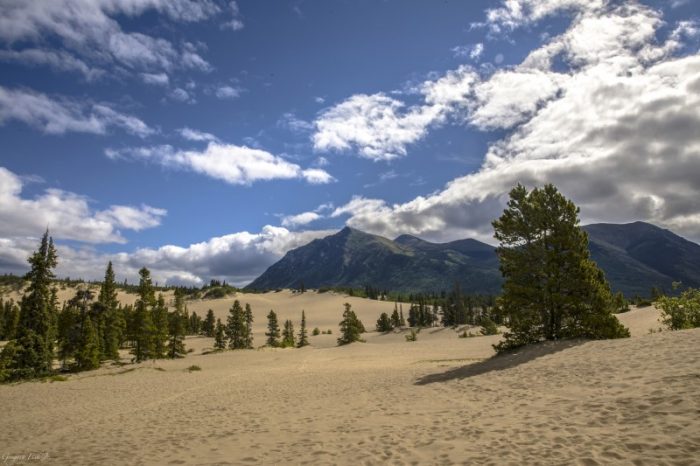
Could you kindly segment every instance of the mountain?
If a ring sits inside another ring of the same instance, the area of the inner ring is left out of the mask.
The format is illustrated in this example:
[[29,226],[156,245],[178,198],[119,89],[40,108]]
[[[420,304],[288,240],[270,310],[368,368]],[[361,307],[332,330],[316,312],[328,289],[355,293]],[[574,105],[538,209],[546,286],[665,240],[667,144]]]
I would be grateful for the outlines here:
[[[360,288],[369,285],[382,289],[398,291],[433,291],[450,290],[457,281],[465,293],[499,293],[502,282],[494,247],[470,238],[446,243],[432,243],[410,235],[402,235],[393,240],[347,227],[338,233],[312,242],[289,252],[249,285],[247,289],[260,290],[298,287],[303,282],[307,288],[332,287],[336,286]],[[687,286],[700,287],[700,245],[686,240],[671,232],[643,222],[626,224],[596,224],[583,227],[589,234],[589,245],[592,257],[604,271],[614,290],[633,295],[647,296],[652,286],[658,286],[670,292],[672,281],[680,281]]]
[[658,286],[668,292],[672,291],[672,282],[679,281],[685,286],[700,287],[700,246],[679,236],[668,230],[643,222],[636,222],[628,224],[595,224],[582,227],[589,235],[589,246],[592,257],[604,271],[613,288],[617,291],[622,291],[627,295],[648,296],[652,286]]
[[246,288],[258,290],[297,287],[302,283],[309,288],[317,288],[326,286],[363,287],[368,284],[381,289],[400,291],[450,290],[458,280],[466,293],[496,293],[500,291],[501,281],[497,260],[492,246],[473,240],[464,240],[441,244],[431,243],[405,234],[394,241],[347,227],[337,233],[321,239],[317,239],[304,246],[290,251]]

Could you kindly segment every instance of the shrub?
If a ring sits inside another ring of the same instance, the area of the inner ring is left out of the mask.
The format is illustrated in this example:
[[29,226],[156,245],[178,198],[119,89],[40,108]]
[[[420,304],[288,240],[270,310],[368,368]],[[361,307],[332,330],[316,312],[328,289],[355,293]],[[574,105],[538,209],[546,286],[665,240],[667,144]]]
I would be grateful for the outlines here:
[[483,318],[482,321],[482,326],[479,332],[483,335],[495,335],[499,334],[498,327],[494,321],[489,318]]
[[414,331],[416,330],[411,329],[410,334],[406,335],[405,336],[406,341],[409,342],[413,342],[417,341],[417,338],[418,332]]
[[695,328],[700,327],[700,289],[688,289],[682,293],[679,297],[671,297],[663,296],[658,299],[657,305],[661,310],[661,321],[669,330],[677,330]]
[[192,365],[187,368],[187,371],[191,372],[196,371],[200,371],[202,370],[200,366],[196,365]]
[[314,336],[318,336],[321,332],[319,328],[317,327],[313,329],[312,334]]

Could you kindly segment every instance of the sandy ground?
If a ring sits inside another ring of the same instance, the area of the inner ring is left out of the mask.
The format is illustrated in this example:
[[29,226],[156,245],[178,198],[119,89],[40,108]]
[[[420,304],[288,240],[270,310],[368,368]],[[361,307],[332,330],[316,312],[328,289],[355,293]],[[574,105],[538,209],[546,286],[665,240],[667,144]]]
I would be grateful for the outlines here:
[[[636,309],[619,317],[631,329],[634,337],[624,340],[543,344],[509,356],[490,359],[497,336],[460,339],[452,329],[423,329],[415,342],[406,342],[402,334],[365,334],[367,342],[333,348],[345,296],[309,294],[294,296],[277,294],[239,296],[253,306],[259,330],[265,325],[264,316],[271,306],[284,318],[297,316],[305,308],[310,325],[333,329],[334,334],[311,337],[312,347],[301,349],[263,349],[200,355],[213,342],[206,338],[191,338],[186,342],[195,351],[185,359],[108,368],[71,376],[64,382],[37,382],[0,386],[1,423],[0,455],[37,455],[47,464],[474,464],[700,464],[700,330],[648,334],[650,328],[658,328],[658,313],[654,308]],[[349,299],[369,330],[381,311],[393,309],[393,304]],[[211,308],[222,318],[233,300],[190,303],[190,311]],[[202,371],[186,370],[195,363]]]

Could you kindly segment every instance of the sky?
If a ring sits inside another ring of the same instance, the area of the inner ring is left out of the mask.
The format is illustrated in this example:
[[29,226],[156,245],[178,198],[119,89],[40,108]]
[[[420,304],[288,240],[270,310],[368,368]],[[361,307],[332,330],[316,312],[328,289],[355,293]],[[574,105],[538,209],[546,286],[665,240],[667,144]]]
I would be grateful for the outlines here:
[[500,1],[336,0],[257,1],[253,0],[0,0],[0,273],[24,273],[28,258],[47,226],[58,247],[58,276],[100,280],[108,261],[112,261],[118,278],[136,281],[138,269],[146,265],[160,284],[201,285],[214,278],[243,286],[290,250],[348,226],[392,238],[404,233],[439,242],[471,237],[493,244],[491,221],[503,211],[510,189],[518,183],[531,187],[553,183],[580,207],[582,223],[648,221],[697,242],[700,235],[700,0],[504,0]]

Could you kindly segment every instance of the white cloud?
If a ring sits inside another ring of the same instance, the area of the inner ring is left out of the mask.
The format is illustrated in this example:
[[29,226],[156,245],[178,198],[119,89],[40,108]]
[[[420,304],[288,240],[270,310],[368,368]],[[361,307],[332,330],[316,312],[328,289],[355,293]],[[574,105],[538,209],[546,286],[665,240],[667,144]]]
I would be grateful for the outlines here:
[[403,102],[381,93],[371,95],[361,94],[355,95],[336,105],[323,111],[315,122],[316,130],[312,137],[315,151],[348,151],[354,149],[362,156],[374,160],[388,160],[407,155],[407,146],[416,142],[425,137],[430,127],[444,123],[447,117],[459,109],[465,102],[466,96],[470,93],[477,76],[471,68],[463,66],[456,70],[450,71],[435,81],[429,80],[420,84],[415,90],[424,96],[424,104],[406,108]]
[[141,77],[144,82],[152,85],[167,86],[169,83],[169,76],[165,73],[141,73]]
[[36,48],[29,48],[20,50],[0,50],[0,61],[19,63],[31,66],[40,66],[44,65],[59,71],[69,71],[81,73],[87,81],[94,81],[104,76],[106,72],[102,69],[88,65],[86,62],[64,51],[55,51]]
[[53,99],[44,94],[24,89],[10,89],[0,86],[0,125],[13,120],[19,121],[39,129],[47,134],[63,134],[67,132],[78,132],[100,134],[105,134],[112,127],[120,128],[132,134],[143,137],[153,134],[155,131],[138,118],[118,112],[105,104],[91,104],[64,98]]
[[458,46],[454,47],[451,49],[453,53],[456,58],[468,58],[476,62],[482,56],[484,49],[483,43],[475,43],[477,44]]
[[181,88],[174,88],[169,94],[172,99],[184,103],[197,103],[193,96],[185,90]]
[[[604,221],[617,222],[644,220],[672,229],[692,239],[700,240],[700,185],[696,182],[700,177],[700,56],[672,57],[672,53],[682,45],[673,28],[665,41],[657,35],[663,23],[659,12],[636,3],[600,8],[599,2],[532,2],[508,1],[509,16],[496,16],[499,22],[510,27],[531,23],[559,9],[578,11],[568,29],[532,52],[520,66],[498,72],[478,83],[468,101],[467,121],[482,129],[505,128],[511,132],[491,145],[478,172],[454,179],[441,190],[394,206],[380,199],[356,197],[333,211],[333,217],[348,215],[348,225],[388,236],[410,233],[439,240],[471,236],[486,240],[491,238],[490,222],[501,213],[508,191],[518,182],[531,186],[552,182],[580,206],[584,222]],[[558,56],[571,66],[564,72],[553,70],[552,61]],[[516,5],[529,5],[522,11]]]
[[238,31],[244,28],[244,24],[241,18],[240,9],[236,1],[231,1],[229,4],[229,8],[232,14],[232,19],[222,24],[221,27],[224,29],[230,29],[234,31]]
[[[6,44],[5,58],[29,64],[44,64],[58,70],[78,70],[88,77],[95,66],[102,68],[109,66],[115,67],[118,72],[168,72],[177,68],[192,68],[207,71],[212,68],[198,53],[191,44],[185,43],[179,47],[168,40],[136,32],[125,32],[115,18],[122,16],[135,18],[149,11],[155,11],[176,22],[199,22],[221,15],[234,15],[230,9],[227,13],[217,2],[207,0],[53,0],[36,2],[12,1],[3,2],[3,13],[0,17],[0,41]],[[55,50],[39,50],[32,48],[38,44],[44,47],[52,43],[58,43]]]
[[168,168],[188,170],[233,184],[244,185],[249,185],[254,182],[278,179],[304,179],[311,184],[322,184],[334,181],[333,177],[322,169],[303,169],[298,165],[263,150],[211,141],[204,150],[176,150],[171,146],[166,145],[162,146],[144,147],[119,150],[108,149],[105,154],[111,158],[131,158],[159,164]]
[[[156,248],[144,248],[131,252],[104,254],[87,247],[77,248],[58,243],[57,247],[59,259],[57,276],[88,279],[102,279],[108,261],[112,261],[118,280],[128,279],[131,284],[138,281],[138,270],[144,266],[149,268],[155,281],[161,284],[201,285],[212,278],[222,279],[239,286],[246,285],[291,249],[302,246],[312,240],[335,233],[327,230],[292,232],[285,228],[267,225],[256,233],[244,231],[221,236],[186,246],[167,245]],[[0,238],[0,270],[21,273],[27,270],[26,259],[39,243],[36,238],[20,238],[10,239]]]
[[220,99],[235,99],[240,96],[241,90],[228,85],[218,86],[214,92],[216,97]]
[[323,217],[315,212],[304,212],[302,213],[283,217],[281,223],[283,227],[295,227],[308,224],[313,222]]
[[177,130],[180,135],[185,139],[190,141],[205,142],[216,142],[220,140],[214,135],[210,133],[192,129],[188,127],[185,127]]
[[119,229],[138,231],[158,226],[167,211],[144,205],[138,207],[114,205],[104,211],[95,211],[91,209],[87,198],[74,193],[52,188],[47,189],[41,194],[32,199],[21,197],[23,185],[21,177],[0,166],[0,238],[13,238],[39,235],[48,225],[54,237],[92,243],[126,242]]

